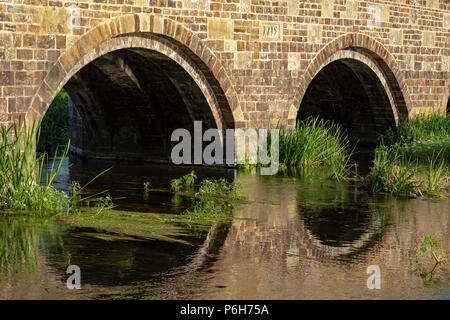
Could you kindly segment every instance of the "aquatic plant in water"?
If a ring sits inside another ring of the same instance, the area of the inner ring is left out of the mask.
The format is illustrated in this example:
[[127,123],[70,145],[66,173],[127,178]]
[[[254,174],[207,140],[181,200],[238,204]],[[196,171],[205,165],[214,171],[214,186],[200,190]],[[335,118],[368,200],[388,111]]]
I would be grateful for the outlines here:
[[194,171],[191,171],[191,172],[187,174],[182,177],[173,179],[171,182],[171,190],[175,192],[179,192],[179,191],[187,189],[193,186],[194,184],[196,178],[197,180],[197,177]]
[[[232,208],[231,201],[241,199],[242,197],[242,186],[239,184],[229,182],[223,178],[217,180],[211,179],[207,179],[201,182],[199,187],[198,192],[193,193],[195,203],[192,209],[184,211],[184,215],[189,217],[189,221],[195,220],[199,221],[206,220],[204,221],[222,220],[231,216]],[[186,190],[193,186],[194,182],[197,177],[193,170],[192,172],[180,178],[173,179],[171,183],[171,189],[176,192],[180,192],[182,190]]]
[[199,189],[198,195],[203,196],[208,196],[219,197],[229,199],[238,199],[242,198],[242,186],[237,183],[231,183],[223,178],[218,180],[208,179],[201,182]]
[[58,216],[61,221],[69,225],[86,228],[93,228],[118,235],[125,235],[142,239],[159,240],[164,241],[181,243],[191,245],[190,238],[192,236],[191,229],[201,230],[202,235],[208,232],[211,226],[211,221],[203,219],[198,219],[182,214],[175,214],[144,212],[122,211],[116,209],[104,210],[101,215],[96,214],[96,208],[86,208],[76,214]]
[[100,197],[97,202],[96,207],[97,209],[96,216],[105,210],[109,210],[115,207],[113,201],[112,197],[109,195],[105,196],[107,197]]
[[[445,271],[445,265],[448,261],[449,252],[445,252],[441,247],[441,240],[436,239],[432,236],[425,236],[425,237],[422,243],[417,249],[412,251],[409,256],[410,257],[410,261],[415,267],[413,272],[423,280],[424,286],[428,287],[432,285],[440,282],[439,277],[436,277],[436,271]],[[433,267],[430,266],[434,263]]]

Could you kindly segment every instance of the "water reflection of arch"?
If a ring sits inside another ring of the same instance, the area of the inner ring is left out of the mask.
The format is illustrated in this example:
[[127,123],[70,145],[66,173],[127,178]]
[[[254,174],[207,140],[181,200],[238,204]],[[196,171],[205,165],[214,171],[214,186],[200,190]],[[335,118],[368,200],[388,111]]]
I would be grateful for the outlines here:
[[250,255],[257,256],[280,256],[284,254],[305,256],[320,261],[341,259],[345,259],[359,255],[374,245],[381,235],[383,227],[383,222],[377,219],[375,213],[370,217],[363,233],[352,241],[344,246],[334,246],[324,243],[314,232],[310,230],[310,226],[303,220],[302,214],[300,211],[298,218],[293,220],[270,225],[265,224],[259,225],[256,220],[236,220],[229,232],[225,247],[236,246]]
[[345,205],[335,206],[330,198],[328,204],[313,208],[306,206],[299,205],[299,215],[300,219],[299,226],[302,237],[301,243],[306,251],[319,260],[328,259],[346,259],[354,257],[368,250],[380,240],[387,223],[386,219],[374,206],[370,201],[367,194],[355,193],[352,200],[347,199]]
[[[101,239],[102,233],[98,233],[100,238],[95,237],[98,231],[88,228],[70,228],[64,227],[65,231],[60,235],[61,247],[46,243],[46,266],[54,269],[55,274],[61,275],[61,281],[65,281],[65,272],[68,264],[78,265],[83,271],[83,285],[95,286],[102,292],[102,288],[122,286],[126,287],[137,282],[147,282],[158,283],[165,276],[175,276],[180,279],[192,277],[194,273],[200,271],[208,266],[212,256],[217,254],[221,247],[228,231],[229,224],[213,224],[208,233],[200,238],[192,238],[191,245],[180,242],[168,242],[156,240],[147,241],[121,240],[110,241]],[[112,236],[124,236],[120,234],[106,233]]]
[[[311,214],[311,208],[304,207],[298,193],[292,192],[292,186],[278,186],[287,190],[265,193],[268,200],[272,197],[281,202],[271,204],[269,200],[262,202],[256,202],[244,207],[236,214],[237,218],[231,227],[224,245],[224,251],[236,257],[240,255],[251,256],[263,260],[275,258],[281,261],[291,260],[297,257],[304,257],[324,262],[328,261],[343,260],[359,257],[372,248],[381,238],[387,222],[385,216],[368,201],[367,195],[349,190],[345,186],[341,193],[352,199],[346,199],[344,209],[336,207],[331,199],[324,198],[318,209],[320,214],[314,220]],[[345,219],[332,221],[337,229],[351,231],[340,242],[336,235],[330,234],[325,242],[322,234],[316,230],[331,222],[326,219],[326,210],[331,211],[343,210],[342,215],[347,214],[353,210],[355,217],[364,216],[351,225],[351,221]],[[336,195],[335,190],[329,194]],[[305,192],[304,188],[300,192]],[[322,194],[326,195],[325,190]]]

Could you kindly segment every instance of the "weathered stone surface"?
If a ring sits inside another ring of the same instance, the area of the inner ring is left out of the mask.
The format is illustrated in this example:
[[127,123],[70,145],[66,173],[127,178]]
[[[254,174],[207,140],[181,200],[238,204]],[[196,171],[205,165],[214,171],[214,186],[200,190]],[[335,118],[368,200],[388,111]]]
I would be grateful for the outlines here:
[[450,72],[450,56],[442,56],[442,70],[440,71],[446,72]]
[[234,56],[234,67],[237,69],[247,69],[251,68],[252,60],[252,53],[250,52],[236,52]]
[[444,27],[448,28],[449,30],[450,28],[450,13],[445,13],[444,16]]
[[[170,42],[171,50],[166,50],[169,58],[179,63],[198,85],[209,104],[223,107],[210,107],[215,119],[226,118],[227,126],[248,127],[264,125],[273,115],[291,124],[306,92],[314,77],[339,52],[361,52],[370,58],[371,68],[378,67],[381,80],[390,91],[393,113],[404,117],[423,107],[440,108],[450,89],[450,69],[449,62],[450,2],[443,0],[404,1],[363,1],[359,0],[333,1],[315,0],[297,1],[293,0],[281,1],[149,0],[86,0],[81,2],[47,1],[0,1],[0,78],[1,124],[18,117],[29,109],[31,113],[44,112],[51,101],[40,101],[40,97],[50,99],[57,93],[52,91],[60,88],[87,64],[107,53],[136,46],[149,47],[146,41],[152,33]],[[36,100],[36,108],[30,106]]]
[[209,0],[183,0],[182,3],[183,4],[182,7],[186,9],[207,9],[207,8],[209,5]]
[[293,53],[289,53],[288,56],[288,70],[294,71],[298,71],[301,70],[301,53],[297,53],[295,52]]
[[321,44],[322,42],[322,26],[320,25],[308,25],[308,29],[307,27],[308,33],[308,42],[314,44]]
[[391,29],[393,30],[390,30],[390,38],[392,45],[402,45],[403,43],[403,34],[402,30],[395,29]]
[[208,20],[208,37],[209,39],[213,39],[232,40],[233,38],[233,22],[232,20],[224,19],[211,18],[209,19]]
[[288,8],[287,13],[289,15],[298,15],[298,10],[299,2],[296,0],[287,0],[287,4]]
[[409,70],[414,70],[415,66],[415,59],[414,55],[410,55],[406,56],[406,69]]
[[348,0],[347,3],[346,7],[345,18],[350,19],[357,19],[358,17],[358,1],[354,0]]
[[333,17],[334,5],[335,0],[321,0],[320,5],[321,3],[321,13],[323,17],[327,17],[329,18]]
[[282,39],[282,29],[283,27],[281,23],[261,23],[260,26],[260,41],[281,41]]
[[435,9],[439,9],[440,5],[440,0],[427,0],[427,5],[431,8]]
[[422,40],[423,46],[428,47],[434,47],[435,45],[435,35],[433,31],[424,31],[422,35]]

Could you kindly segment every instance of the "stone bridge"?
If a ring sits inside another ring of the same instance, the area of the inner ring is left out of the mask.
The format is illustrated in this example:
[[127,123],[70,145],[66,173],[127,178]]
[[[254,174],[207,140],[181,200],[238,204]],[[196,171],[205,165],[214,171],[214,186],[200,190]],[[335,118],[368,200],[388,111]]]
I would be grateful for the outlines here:
[[6,125],[23,116],[29,120],[41,119],[59,91],[64,87],[71,98],[72,151],[99,157],[136,157],[165,160],[170,153],[170,135],[175,128],[192,129],[194,120],[202,120],[204,128],[245,128],[266,126],[269,121],[280,120],[292,126],[297,120],[315,114],[342,124],[353,138],[371,143],[388,128],[417,112],[448,109],[450,88],[450,0],[406,0],[384,1],[334,0],[286,0],[282,1],[238,0],[84,0],[80,1],[40,0],[0,0],[0,125]]

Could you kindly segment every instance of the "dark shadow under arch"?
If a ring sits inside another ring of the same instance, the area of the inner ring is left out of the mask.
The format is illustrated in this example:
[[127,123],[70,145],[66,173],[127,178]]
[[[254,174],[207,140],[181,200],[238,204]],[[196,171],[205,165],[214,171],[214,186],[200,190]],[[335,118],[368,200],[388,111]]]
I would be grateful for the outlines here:
[[358,140],[360,144],[374,144],[378,142],[378,138],[390,128],[394,127],[396,123],[390,100],[385,88],[376,73],[366,64],[356,59],[342,58],[331,62],[321,69],[315,76],[308,87],[301,103],[296,120],[304,119],[310,116],[318,116],[342,125],[346,130],[352,143]]
[[182,128],[189,130],[193,134],[193,121],[202,121],[203,129],[218,128],[209,105],[197,83],[180,65],[165,55],[155,51],[141,48],[129,48],[110,52],[96,59],[77,72],[64,86],[70,97],[70,124],[69,131],[72,142],[71,151],[86,157],[109,159],[139,159],[158,162],[170,162],[170,155],[172,147],[171,134],[175,129]]
[[[186,127],[186,113],[191,120],[201,120],[205,122],[203,130],[216,127],[221,131],[235,126],[234,114],[242,114],[236,93],[224,68],[216,56],[201,39],[181,24],[167,17],[159,19],[138,14],[128,14],[115,17],[99,24],[82,36],[61,55],[44,78],[32,99],[25,117],[29,121],[42,119],[54,98],[64,86],[76,104],[73,115],[79,117],[78,125],[84,125],[86,130],[80,132],[82,147],[89,151],[85,146],[90,145],[94,152],[86,152],[95,157],[118,158],[148,158],[141,145],[136,144],[138,133],[134,130],[122,130],[122,134],[127,142],[119,146],[112,144],[116,139],[107,132],[120,128],[99,117],[107,115],[111,112],[103,102],[108,99],[116,104],[129,104],[129,95],[120,95],[119,92],[136,92],[136,88],[125,83],[138,83],[137,87],[141,90],[142,86],[137,79],[134,70],[125,63],[117,74],[112,63],[105,68],[107,64],[96,60],[109,59],[112,52],[127,51],[127,59],[130,52],[142,54],[136,51],[143,49],[157,53],[162,57],[169,58],[170,67],[168,72],[154,72],[148,73],[172,87],[171,95],[165,95],[163,89],[159,94],[167,105],[169,101],[177,100],[178,108],[163,108],[166,113],[167,122],[184,124],[176,127]],[[109,81],[115,83],[122,82],[127,90],[100,90],[94,89]],[[161,147],[164,151],[154,158],[155,153],[148,160],[168,161],[168,153],[169,149],[167,143]],[[136,117],[124,114],[119,121],[131,123],[143,120],[140,114]],[[87,135],[88,127],[99,130],[102,143],[97,143],[93,134]],[[81,74],[84,68],[91,69],[88,78],[98,75],[98,81],[87,80]],[[143,95],[132,96],[138,107],[142,107]],[[95,102],[90,108],[83,111],[82,105],[90,104],[90,100]],[[160,130],[158,138],[165,139],[164,130]],[[209,108],[207,112],[203,107],[205,100]],[[146,124],[148,129],[154,130],[154,126]],[[81,116],[86,111],[82,122]],[[89,87],[85,82],[91,82]]]

